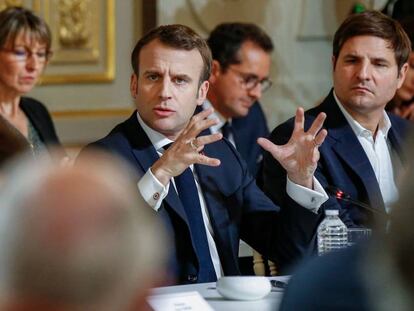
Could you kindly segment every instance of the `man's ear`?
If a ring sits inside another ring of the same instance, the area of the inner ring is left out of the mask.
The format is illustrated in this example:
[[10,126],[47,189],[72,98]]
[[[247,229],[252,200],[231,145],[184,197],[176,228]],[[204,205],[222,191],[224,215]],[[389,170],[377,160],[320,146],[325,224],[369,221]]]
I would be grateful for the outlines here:
[[401,68],[398,74],[398,81],[397,88],[399,89],[402,85],[404,81],[408,70],[409,64],[407,63],[405,63]]
[[222,71],[221,69],[222,69],[220,64],[217,60],[213,60],[212,62],[212,66],[211,73],[209,80],[210,83],[214,83],[219,75],[220,75]]
[[202,105],[205,100],[206,100],[207,94],[209,87],[209,82],[207,81],[203,81],[200,86],[198,90],[197,99],[197,105]]
[[137,93],[138,89],[138,78],[136,74],[134,72],[131,76],[130,81],[130,92],[132,97],[135,98],[136,98]]
[[332,71],[336,70],[335,69],[336,63],[337,60],[335,56],[333,55],[331,59],[332,65]]

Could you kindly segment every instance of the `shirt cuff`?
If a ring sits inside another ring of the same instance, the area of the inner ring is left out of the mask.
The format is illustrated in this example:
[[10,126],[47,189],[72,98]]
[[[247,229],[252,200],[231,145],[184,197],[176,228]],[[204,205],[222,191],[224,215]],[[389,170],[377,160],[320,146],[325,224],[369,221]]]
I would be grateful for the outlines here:
[[317,179],[313,176],[313,182],[314,188],[313,190],[294,183],[287,176],[287,182],[286,189],[287,193],[295,202],[314,213],[317,213],[321,205],[326,202],[329,198],[327,194]]
[[164,198],[167,196],[169,188],[170,182],[165,186],[154,176],[150,168],[139,181],[137,184],[139,190],[144,200],[156,211],[159,209]]

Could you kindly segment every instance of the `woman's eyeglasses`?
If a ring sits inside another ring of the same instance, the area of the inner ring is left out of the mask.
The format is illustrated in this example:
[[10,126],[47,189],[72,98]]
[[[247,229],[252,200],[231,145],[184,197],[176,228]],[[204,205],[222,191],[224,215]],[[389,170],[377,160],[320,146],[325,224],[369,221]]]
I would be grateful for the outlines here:
[[41,63],[45,63],[52,56],[52,52],[43,50],[33,51],[27,48],[15,48],[11,49],[1,48],[0,51],[2,51],[10,54],[14,57],[16,61],[23,62],[27,61],[29,58],[34,57]]

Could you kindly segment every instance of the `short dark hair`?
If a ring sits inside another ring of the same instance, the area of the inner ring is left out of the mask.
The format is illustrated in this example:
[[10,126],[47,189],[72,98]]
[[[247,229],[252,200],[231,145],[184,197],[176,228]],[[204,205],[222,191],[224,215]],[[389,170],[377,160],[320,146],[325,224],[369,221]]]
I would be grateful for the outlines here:
[[4,47],[8,42],[12,42],[13,46],[17,36],[21,33],[28,33],[34,39],[40,43],[45,43],[47,52],[50,52],[52,39],[50,29],[44,20],[26,8],[16,7],[9,7],[0,12],[0,47]]
[[224,23],[220,24],[211,32],[207,42],[212,52],[213,59],[219,62],[224,71],[230,64],[239,64],[240,60],[238,56],[239,49],[244,42],[248,41],[252,42],[268,53],[272,52],[274,48],[271,38],[260,28],[256,24],[246,23],[235,22],[231,23]]
[[194,49],[198,50],[202,58],[204,66],[200,78],[200,82],[208,80],[210,76],[212,59],[210,50],[205,40],[198,35],[194,30],[186,26],[178,24],[174,24],[172,25],[166,25],[160,26],[151,30],[140,39],[135,46],[131,55],[131,63],[135,74],[139,74],[139,58],[140,52],[144,46],[157,39],[162,43],[168,46],[182,50],[190,51]]
[[342,23],[337,31],[336,31],[333,42],[333,56],[337,59],[342,48],[346,41],[351,38],[357,36],[373,36],[383,39],[389,43],[389,47],[393,50],[399,71],[407,61],[411,48],[410,40],[400,24],[400,23],[377,11],[366,11],[364,12],[351,15]]

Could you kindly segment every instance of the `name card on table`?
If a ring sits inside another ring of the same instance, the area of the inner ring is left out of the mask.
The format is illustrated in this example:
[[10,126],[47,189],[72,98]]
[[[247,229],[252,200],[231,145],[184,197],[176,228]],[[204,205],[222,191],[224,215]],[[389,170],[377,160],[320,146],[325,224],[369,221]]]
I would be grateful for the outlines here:
[[181,293],[171,294],[153,295],[148,297],[148,302],[151,307],[156,311],[163,311],[167,310],[180,311],[188,311],[192,310],[203,311],[214,311],[197,291],[192,291]]

